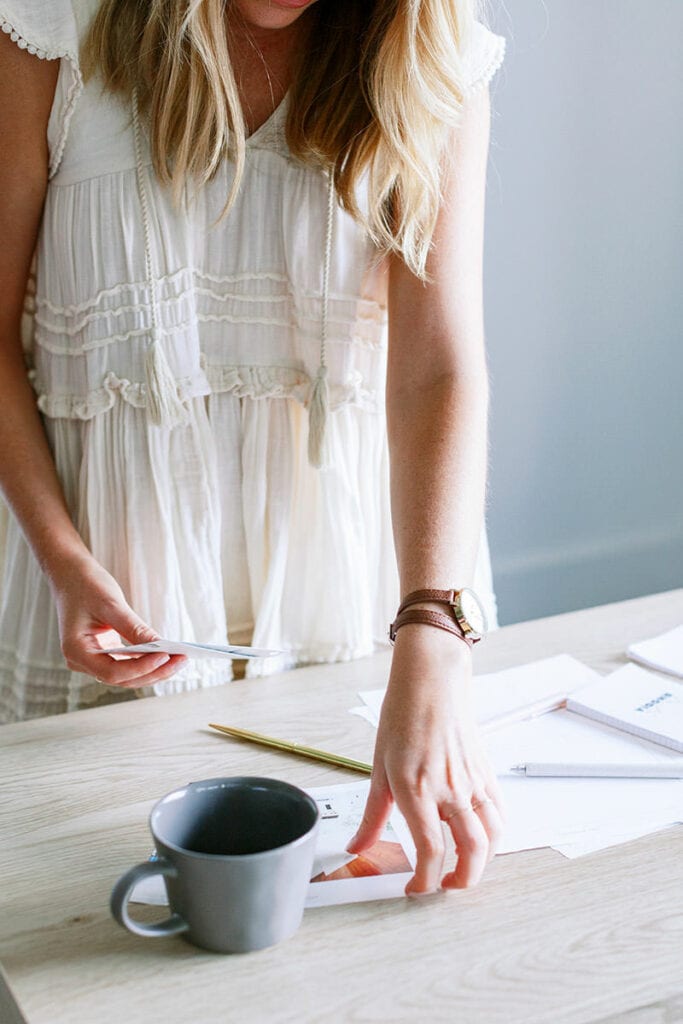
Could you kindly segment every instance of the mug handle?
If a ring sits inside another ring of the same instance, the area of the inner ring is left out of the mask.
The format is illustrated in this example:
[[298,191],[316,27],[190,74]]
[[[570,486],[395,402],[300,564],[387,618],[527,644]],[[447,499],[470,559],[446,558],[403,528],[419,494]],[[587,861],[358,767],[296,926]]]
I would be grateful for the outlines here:
[[153,861],[148,861],[137,865],[128,870],[116,883],[111,893],[110,904],[111,913],[117,922],[135,935],[146,937],[161,937],[179,934],[186,931],[189,927],[187,923],[179,914],[175,913],[165,920],[155,923],[147,924],[135,921],[128,915],[128,904],[131,893],[138,882],[151,876],[160,874],[166,877],[177,878],[176,868],[168,861],[161,857]]

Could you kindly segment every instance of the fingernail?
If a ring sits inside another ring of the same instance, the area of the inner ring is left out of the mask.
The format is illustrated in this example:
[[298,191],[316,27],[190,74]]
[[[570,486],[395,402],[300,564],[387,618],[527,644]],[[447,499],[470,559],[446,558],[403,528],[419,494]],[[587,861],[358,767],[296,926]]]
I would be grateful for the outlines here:
[[154,665],[155,668],[159,668],[168,662],[170,658],[166,653],[155,660]]
[[436,889],[420,890],[416,890],[411,887],[411,883],[408,883],[404,891],[407,896],[418,898],[431,896],[440,891],[438,887]]
[[437,889],[435,890],[417,891],[411,889],[407,889],[405,895],[411,898],[418,900],[433,896],[436,892],[440,891]]

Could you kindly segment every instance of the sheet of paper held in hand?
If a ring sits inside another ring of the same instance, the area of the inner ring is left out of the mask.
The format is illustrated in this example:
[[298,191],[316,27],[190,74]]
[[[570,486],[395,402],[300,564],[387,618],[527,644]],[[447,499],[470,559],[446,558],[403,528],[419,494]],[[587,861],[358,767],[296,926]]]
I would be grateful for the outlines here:
[[[307,908],[398,897],[403,895],[405,886],[412,876],[417,857],[406,821],[395,808],[379,840],[360,855],[349,854],[345,848],[360,825],[369,789],[370,779],[356,782],[306,789],[320,807],[321,820],[312,875],[306,902]],[[134,902],[165,906],[168,901],[162,876],[155,876],[138,884],[132,896]]]
[[152,653],[166,653],[170,655],[184,655],[197,658],[222,658],[243,659],[262,658],[280,655],[286,652],[280,650],[262,649],[249,646],[223,645],[215,645],[159,639],[147,643],[103,649],[100,653],[112,655],[128,655]]

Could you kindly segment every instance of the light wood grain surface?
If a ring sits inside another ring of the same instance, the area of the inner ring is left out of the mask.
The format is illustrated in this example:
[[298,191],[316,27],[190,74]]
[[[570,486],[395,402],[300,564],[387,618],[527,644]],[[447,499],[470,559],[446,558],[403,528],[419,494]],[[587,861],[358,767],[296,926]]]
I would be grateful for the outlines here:
[[[207,730],[208,721],[226,722],[370,760],[375,732],[347,710],[358,703],[357,691],[386,684],[390,653],[348,663],[304,669],[171,698],[143,700],[0,728],[0,886],[0,959],[29,1024],[214,1024],[229,1022],[399,1022],[456,1021],[468,1024],[587,1024],[600,1021],[651,1024],[682,1020],[683,880],[683,829],[676,828],[572,861],[547,848],[496,857],[478,887],[452,894],[309,910],[296,937],[276,948],[238,957],[199,952],[181,939],[151,941],[131,937],[108,917],[110,886],[127,867],[145,858],[151,848],[146,816],[156,798],[187,781],[225,774],[266,774],[309,787],[358,777],[347,772],[232,741]],[[493,671],[566,651],[603,673],[624,664],[626,644],[683,623],[683,589],[672,592],[502,628],[475,649],[475,673]]]

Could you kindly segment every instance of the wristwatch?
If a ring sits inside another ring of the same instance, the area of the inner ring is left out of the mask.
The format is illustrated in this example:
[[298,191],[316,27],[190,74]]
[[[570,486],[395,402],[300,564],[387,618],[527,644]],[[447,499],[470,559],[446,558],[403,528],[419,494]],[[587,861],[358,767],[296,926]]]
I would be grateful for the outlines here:
[[[389,628],[389,640],[394,643],[398,627],[411,622],[423,623],[439,627],[456,635],[470,646],[482,639],[488,628],[486,614],[481,600],[471,588],[462,588],[447,590],[419,590],[411,592],[401,602],[394,621]],[[442,613],[431,609],[411,607],[421,602],[430,602],[443,603],[449,607],[449,613]]]

